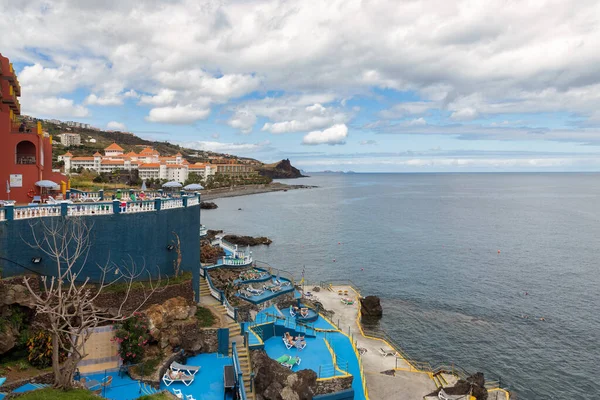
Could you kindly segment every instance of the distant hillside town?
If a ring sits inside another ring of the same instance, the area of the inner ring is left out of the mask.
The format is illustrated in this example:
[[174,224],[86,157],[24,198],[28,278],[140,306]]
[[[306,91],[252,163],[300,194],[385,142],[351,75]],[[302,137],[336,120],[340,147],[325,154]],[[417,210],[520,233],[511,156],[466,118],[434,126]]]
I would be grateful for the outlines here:
[[179,152],[173,156],[161,156],[159,152],[150,147],[146,147],[138,153],[132,151],[125,153],[123,148],[114,142],[104,149],[104,155],[97,152],[90,156],[75,156],[70,152],[58,156],[58,161],[64,162],[64,168],[67,173],[74,172],[84,169],[98,173],[111,173],[117,171],[130,171],[137,170],[139,178],[143,180],[154,179],[177,181],[182,183],[188,181],[189,174],[195,174],[201,179],[206,179],[210,176],[221,174],[238,178],[258,176],[255,166],[251,164],[241,164],[231,160],[214,156],[210,163],[203,163],[199,162],[192,164],[185,159]]

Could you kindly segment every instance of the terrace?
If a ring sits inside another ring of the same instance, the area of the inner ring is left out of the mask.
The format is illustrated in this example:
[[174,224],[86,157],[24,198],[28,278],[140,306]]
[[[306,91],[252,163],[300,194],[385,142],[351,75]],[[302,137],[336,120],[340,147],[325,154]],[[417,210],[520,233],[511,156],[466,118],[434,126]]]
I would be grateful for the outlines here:
[[0,221],[8,221],[44,217],[67,216],[94,216],[125,213],[125,214],[164,210],[189,207],[199,205],[199,194],[185,195],[180,198],[157,198],[153,200],[121,201],[116,199],[112,201],[96,201],[77,203],[62,201],[55,204],[39,204],[23,206],[5,205],[0,209]]
[[[294,318],[289,318],[289,312],[281,311],[273,305],[257,314],[254,322],[244,325],[244,329],[247,335],[250,348],[263,348],[269,357],[276,360],[285,354],[294,357],[300,357],[301,361],[299,365],[293,366],[292,370],[310,369],[316,372],[318,380],[334,379],[351,375],[354,377],[352,386],[355,392],[355,399],[366,399],[365,393],[363,389],[363,377],[357,349],[351,338],[339,330],[336,326],[321,315],[313,324],[297,324]],[[302,351],[295,347],[287,349],[282,337],[288,331],[292,336],[303,335],[307,344]]]

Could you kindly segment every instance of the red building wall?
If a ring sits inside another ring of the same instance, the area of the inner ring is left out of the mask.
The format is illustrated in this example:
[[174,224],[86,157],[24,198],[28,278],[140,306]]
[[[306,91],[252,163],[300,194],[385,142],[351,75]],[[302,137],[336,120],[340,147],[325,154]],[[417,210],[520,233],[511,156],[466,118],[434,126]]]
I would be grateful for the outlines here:
[[[52,138],[42,132],[41,125],[31,122],[26,124],[25,129],[20,129],[21,125],[17,118],[20,114],[20,105],[18,99],[21,93],[20,85],[8,58],[4,57],[0,53],[0,191],[0,199],[5,200],[9,198],[20,203],[29,203],[34,195],[40,195],[40,190],[34,183],[40,180],[50,180],[58,184],[69,182],[64,174],[52,173]],[[6,193],[7,182],[12,180],[15,185],[11,185],[10,194]]]

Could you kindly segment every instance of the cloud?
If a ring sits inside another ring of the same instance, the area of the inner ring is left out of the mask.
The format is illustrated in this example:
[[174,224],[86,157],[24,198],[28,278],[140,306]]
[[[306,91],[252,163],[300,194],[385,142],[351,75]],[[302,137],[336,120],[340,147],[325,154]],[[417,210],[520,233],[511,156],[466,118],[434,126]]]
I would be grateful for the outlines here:
[[22,106],[23,111],[25,114],[34,115],[38,117],[52,118],[67,117],[88,117],[90,114],[88,109],[83,106],[75,104],[74,101],[69,99],[56,97],[35,97],[31,98],[23,99]]
[[122,131],[126,131],[126,125],[123,123],[115,121],[109,121],[107,125],[107,129],[112,130]]
[[216,139],[220,138],[220,134],[218,133],[213,133],[212,135],[211,133],[211,138]]
[[84,104],[90,105],[109,106],[113,106],[122,105],[123,101],[121,97],[114,95],[100,97],[94,94],[91,94],[85,99]]
[[468,107],[467,108],[463,108],[454,112],[451,114],[450,118],[454,120],[465,121],[472,120],[478,117],[478,114],[476,110],[472,108]]
[[173,90],[167,89],[161,89],[157,94],[152,96],[144,95],[140,97],[140,104],[146,104],[158,106],[162,106],[172,104],[175,100],[177,92]]
[[207,118],[210,113],[210,109],[206,108],[196,108],[191,105],[182,106],[176,105],[177,106],[161,107],[151,109],[146,119],[151,122],[178,124],[189,124]]
[[316,145],[320,144],[337,145],[345,144],[345,141],[348,135],[348,127],[344,124],[338,124],[322,131],[313,131],[304,136],[302,144],[309,145]]
[[252,132],[252,129],[255,124],[257,119],[254,113],[248,109],[237,109],[231,119],[227,122],[229,126],[240,130],[243,134],[248,134]]
[[406,125],[409,126],[422,126],[427,124],[426,120],[424,118],[420,117],[420,118],[409,120],[411,121],[406,122]]
[[234,153],[238,154],[243,153],[254,153],[268,149],[271,143],[269,141],[265,141],[257,143],[225,143],[213,141],[195,141],[191,142],[184,142],[178,143],[182,146],[194,149],[214,152],[223,153]]
[[316,103],[302,108],[298,105],[287,107],[283,105],[278,114],[272,114],[270,119],[280,120],[280,122],[268,122],[264,124],[261,130],[276,134],[295,132],[300,132],[323,128],[337,124],[342,124],[348,121],[350,118],[349,114],[345,113],[334,107],[325,107],[319,103]]
[[122,94],[126,98],[138,98],[141,96],[134,90],[132,89],[128,91]]
[[373,145],[377,144],[377,141],[375,140],[364,140],[359,142],[360,145]]

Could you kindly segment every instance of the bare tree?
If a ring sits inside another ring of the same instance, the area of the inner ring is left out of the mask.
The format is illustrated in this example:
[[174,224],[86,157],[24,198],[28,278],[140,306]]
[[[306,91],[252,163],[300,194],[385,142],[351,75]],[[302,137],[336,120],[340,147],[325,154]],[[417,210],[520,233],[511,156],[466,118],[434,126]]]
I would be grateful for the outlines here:
[[[140,310],[149,298],[157,289],[158,285],[153,283],[151,274],[143,267],[138,271],[132,259],[119,265],[109,262],[104,266],[98,265],[98,279],[94,282],[86,275],[94,266],[86,265],[92,242],[91,235],[93,224],[88,224],[82,218],[41,218],[31,225],[33,239],[28,245],[41,251],[52,260],[54,270],[51,276],[42,276],[39,290],[34,290],[29,277],[24,278],[24,283],[32,296],[35,311],[43,317],[44,327],[51,334],[53,347],[52,366],[55,377],[55,387],[66,389],[73,387],[73,376],[79,362],[87,356],[84,344],[97,326],[121,322],[132,317],[134,313]],[[110,312],[98,306],[97,301],[100,295],[109,287],[116,284],[122,285],[122,296],[117,307]],[[139,303],[125,307],[131,293],[134,282],[143,279],[148,281],[141,289],[143,294]],[[68,354],[66,360],[61,364],[58,358],[62,350]]]
[[173,261],[174,271],[174,276],[178,278],[180,271],[180,267],[182,259],[182,257],[180,241],[179,237],[175,231],[172,232],[175,237],[174,249],[176,252],[177,256],[176,260]]

